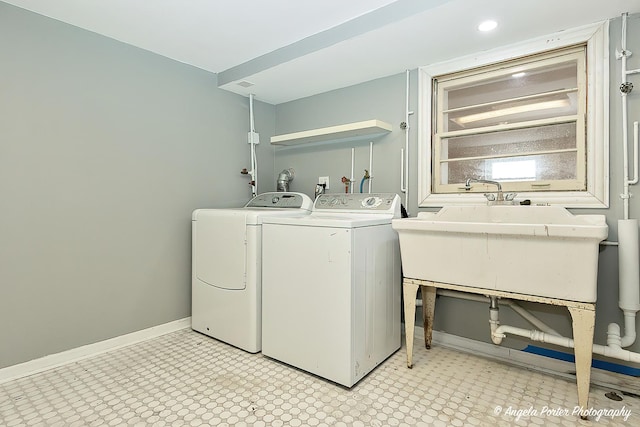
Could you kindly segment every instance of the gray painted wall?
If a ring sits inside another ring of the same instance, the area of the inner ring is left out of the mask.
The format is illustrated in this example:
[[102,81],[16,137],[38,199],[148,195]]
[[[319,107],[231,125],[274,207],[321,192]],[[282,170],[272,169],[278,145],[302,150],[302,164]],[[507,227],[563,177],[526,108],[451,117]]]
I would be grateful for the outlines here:
[[[276,133],[281,134],[375,118],[393,124],[393,133],[374,141],[374,191],[400,193],[400,150],[404,143],[404,133],[398,125],[404,120],[405,100],[405,75],[401,74],[276,106]],[[356,175],[358,182],[368,164],[368,144],[343,143],[275,149],[275,171],[292,166],[297,172],[291,189],[312,195],[318,176],[331,176],[331,192],[344,191],[339,178],[350,173],[350,147],[356,147]],[[618,195],[622,192],[621,116],[620,95],[618,89],[620,82],[620,61],[615,59],[615,49],[620,47],[621,18],[612,19],[610,30],[610,97],[611,101],[610,116],[610,188],[611,200],[609,209],[591,210],[575,210],[574,213],[594,213],[606,215],[610,228],[609,241],[617,240],[617,219],[622,217],[622,204]],[[487,304],[440,297],[437,304],[435,329],[481,341],[490,342]],[[601,250],[599,263],[598,296],[595,343],[606,344],[606,326],[613,321],[622,325],[622,312],[618,309],[617,270],[617,247],[607,246]],[[567,336],[571,336],[571,321],[567,309],[537,304],[523,304],[555,329]],[[410,214],[417,214],[417,118],[414,114],[410,120],[412,128],[410,135],[411,166],[410,187]],[[628,20],[628,50],[640,50],[640,45],[632,43],[640,39],[640,15],[633,15]],[[640,90],[636,90],[629,97],[630,122],[640,119]],[[501,322],[523,327],[530,327],[509,309],[501,309]],[[417,74],[414,69],[410,74],[411,109],[417,112]],[[532,342],[507,337],[503,345],[521,348]],[[640,200],[636,197],[631,199],[631,217],[640,217]],[[629,69],[640,68],[640,55],[635,55],[628,60]],[[640,341],[629,349],[640,352]],[[640,81],[636,81],[636,89],[640,88]],[[640,193],[636,186],[631,192]]]
[[[190,316],[190,240],[191,212],[198,207],[239,207],[251,197],[247,178],[238,172],[251,164],[246,136],[249,129],[248,99],[217,89],[215,75],[0,2],[0,368]],[[274,190],[273,150],[266,144],[258,145],[262,191]],[[256,107],[256,129],[266,138],[274,132],[275,107],[257,102]]]

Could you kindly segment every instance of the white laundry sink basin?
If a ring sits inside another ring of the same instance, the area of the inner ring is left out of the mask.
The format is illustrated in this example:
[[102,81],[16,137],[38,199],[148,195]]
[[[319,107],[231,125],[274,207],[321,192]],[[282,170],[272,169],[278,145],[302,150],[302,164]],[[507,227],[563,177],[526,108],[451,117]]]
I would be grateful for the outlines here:
[[436,212],[420,212],[417,218],[393,219],[392,225],[399,235],[404,277],[481,288],[581,302],[596,302],[599,242],[607,238],[608,230],[604,215],[573,215],[561,206],[486,206],[447,206]]

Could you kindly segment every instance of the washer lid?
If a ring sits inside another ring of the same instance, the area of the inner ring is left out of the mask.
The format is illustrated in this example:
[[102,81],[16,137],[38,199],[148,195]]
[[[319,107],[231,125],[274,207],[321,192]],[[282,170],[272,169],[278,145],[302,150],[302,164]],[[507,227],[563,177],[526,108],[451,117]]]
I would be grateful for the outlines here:
[[310,215],[295,217],[265,217],[262,224],[274,224],[307,227],[320,227],[343,228],[354,228],[376,226],[386,224],[390,224],[394,216],[390,214],[384,214],[370,215],[364,214],[360,215],[356,214],[348,215],[313,213]]
[[258,215],[255,211],[243,208],[239,208],[235,209],[198,209],[193,212],[192,217],[192,221],[224,221],[230,218],[234,218],[239,221],[241,220],[244,224],[256,224],[258,221]]
[[307,215],[311,212],[305,209],[285,208],[241,208],[237,209],[198,209],[193,212],[192,221],[215,221],[221,219],[242,217],[245,225],[258,225],[262,224],[265,217],[293,217],[298,216]]

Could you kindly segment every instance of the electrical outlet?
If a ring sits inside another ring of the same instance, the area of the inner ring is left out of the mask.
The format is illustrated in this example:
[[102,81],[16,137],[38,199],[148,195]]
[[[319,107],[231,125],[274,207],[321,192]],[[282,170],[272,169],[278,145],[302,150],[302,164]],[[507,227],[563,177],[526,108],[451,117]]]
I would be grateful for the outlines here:
[[325,184],[325,190],[328,190],[329,188],[329,182],[330,180],[328,176],[322,176],[318,178],[318,183],[321,184]]

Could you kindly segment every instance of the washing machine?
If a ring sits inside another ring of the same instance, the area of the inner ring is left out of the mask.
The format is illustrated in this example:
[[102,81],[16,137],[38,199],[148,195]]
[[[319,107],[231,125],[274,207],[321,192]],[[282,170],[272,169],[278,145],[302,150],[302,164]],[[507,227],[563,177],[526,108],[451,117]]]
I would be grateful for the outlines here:
[[295,218],[268,217],[263,220],[263,316],[262,331],[264,355],[350,388],[378,365],[401,347],[401,267],[398,235],[391,225],[392,218],[400,218],[400,200],[396,194],[379,194],[324,194],[317,197],[311,215]]
[[261,264],[262,223],[266,217],[296,217],[310,214],[313,202],[306,194],[275,192],[260,194],[248,202],[242,209],[199,209],[194,211],[192,217],[192,329],[252,353],[260,352],[261,348]]

